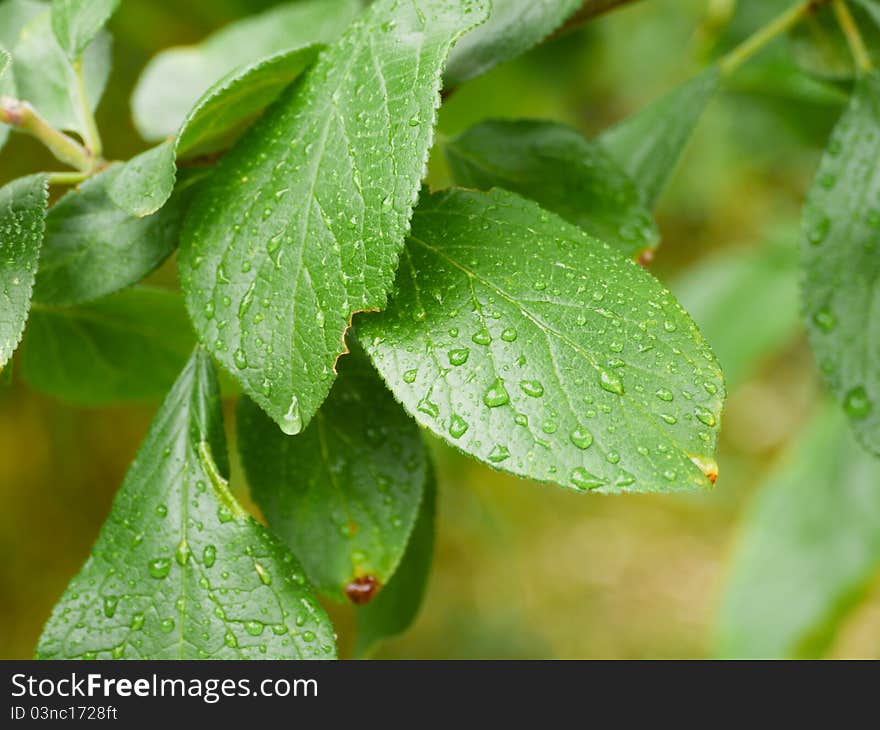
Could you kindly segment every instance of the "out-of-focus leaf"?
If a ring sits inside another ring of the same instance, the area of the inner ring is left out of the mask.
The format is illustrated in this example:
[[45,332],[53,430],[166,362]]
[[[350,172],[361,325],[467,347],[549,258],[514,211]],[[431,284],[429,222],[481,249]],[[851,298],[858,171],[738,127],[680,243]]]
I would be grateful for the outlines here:
[[418,512],[427,471],[427,460],[418,427],[397,404],[360,350],[341,359],[339,377],[330,395],[308,428],[298,436],[287,436],[251,400],[241,399],[238,424],[240,451],[254,499],[259,504],[275,534],[283,538],[303,564],[307,574],[319,590],[334,599],[365,603],[390,579],[402,558]]
[[746,512],[716,630],[716,653],[727,658],[820,657],[830,644],[842,616],[864,592],[880,567],[880,463],[863,451],[850,435],[837,408],[823,408],[787,462],[762,486],[753,504]]
[[744,381],[761,360],[785,348],[801,329],[798,286],[799,257],[796,242],[797,234],[793,231],[771,239],[757,248],[720,253],[705,259],[686,271],[670,288],[687,311],[691,313],[719,360],[728,387],[732,388]]
[[177,169],[176,160],[213,151],[218,142],[229,142],[236,132],[273,102],[316,57],[320,47],[312,45],[279,54],[232,72],[208,90],[190,111],[173,139],[141,154],[123,165],[121,172],[109,187],[110,196],[125,210],[136,216],[144,216],[155,212],[165,204],[173,190]]
[[408,629],[415,619],[421,606],[427,585],[433,556],[435,528],[436,494],[436,484],[433,472],[430,468],[419,513],[403,557],[392,579],[372,602],[357,611],[357,642],[355,652],[357,656],[368,656],[379,642],[402,633]]
[[401,261],[396,292],[386,311],[361,317],[357,323],[362,343],[393,392],[414,418],[446,441],[490,466],[528,478],[553,482],[576,491],[625,492],[668,491],[709,486],[716,476],[714,453],[724,392],[721,373],[711,351],[686,312],[648,272],[580,229],[519,196],[500,190],[485,193],[460,190],[422,197],[413,219],[413,229]]
[[518,56],[540,42],[561,26],[570,15],[581,6],[583,0],[493,0],[489,19],[460,41],[451,54],[445,74],[446,85],[453,87],[482,74],[499,64]]
[[40,0],[1,0],[0,5],[0,44],[7,49],[12,49],[16,44],[22,29],[32,20],[38,16],[45,13],[48,5]]
[[0,189],[0,369],[6,364],[20,341],[31,305],[31,298],[34,280],[44,236],[45,220],[48,197],[47,180],[43,174],[17,179]]
[[474,126],[449,142],[444,149],[456,182],[462,186],[483,189],[501,187],[534,200],[547,210],[554,212],[630,257],[657,246],[659,235],[650,213],[642,206],[639,190],[599,144],[592,142],[570,127],[552,122],[519,120],[515,121],[490,121]]
[[644,204],[653,206],[668,182],[682,153],[709,101],[718,89],[720,76],[717,68],[713,67],[674,89],[642,110],[637,112],[606,131],[599,138],[600,142],[636,183],[642,193]]
[[301,0],[286,3],[262,13],[231,24],[212,35],[196,46],[173,48],[160,53],[150,61],[139,79],[132,98],[132,106],[135,125],[145,140],[156,141],[174,135],[198,99],[214,84],[234,70],[275,54],[314,43],[324,43],[333,40],[361,11],[361,0]]
[[[11,70],[11,55],[4,48],[0,47],[0,97],[4,96],[15,97],[16,93],[14,81],[14,77]],[[8,138],[10,130],[9,126],[4,124],[0,124],[0,149],[1,151]]]
[[209,357],[200,349],[191,358],[162,405],[126,477],[89,558],[54,609],[35,652],[40,659],[296,659],[333,658],[335,653],[332,623],[314,597],[292,554],[239,506],[227,484],[228,465],[218,387]]
[[[820,78],[840,81],[855,78],[856,69],[851,50],[835,16],[835,12],[828,3],[815,8],[799,23],[795,25],[789,33],[792,59],[806,72]],[[871,21],[870,16],[863,7],[850,2],[848,6],[864,39],[869,53],[873,61],[880,61],[880,29]]]
[[199,334],[215,356],[240,381],[245,392],[289,434],[298,433],[310,420],[333,386],[335,360],[344,350],[344,335],[355,312],[383,307],[391,287],[432,141],[442,69],[451,45],[485,17],[485,0],[378,0],[342,35],[222,160],[192,205],[183,234],[179,262],[187,304]]
[[857,83],[850,103],[834,130],[807,198],[804,213],[802,259],[805,272],[803,291],[807,330],[819,364],[836,396],[842,401],[858,438],[873,452],[880,454],[880,244],[880,75],[873,73]]
[[60,308],[35,306],[22,348],[21,374],[31,387],[69,402],[82,405],[98,405],[159,399],[174,381],[192,349],[195,340],[180,294],[137,286],[89,304]]
[[85,50],[101,30],[119,5],[119,0],[52,0],[51,15],[52,29],[59,44],[66,54],[69,60],[73,62],[80,58]]

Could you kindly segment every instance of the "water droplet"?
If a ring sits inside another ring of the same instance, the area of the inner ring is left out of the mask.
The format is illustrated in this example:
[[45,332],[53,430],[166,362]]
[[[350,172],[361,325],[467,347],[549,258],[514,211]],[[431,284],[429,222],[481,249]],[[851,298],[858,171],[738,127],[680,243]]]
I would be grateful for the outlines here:
[[570,433],[569,437],[572,443],[577,447],[581,449],[587,449],[593,444],[593,437],[589,430],[582,427],[578,427]]
[[156,579],[163,579],[169,574],[171,566],[171,560],[168,558],[158,558],[149,562],[148,569],[151,576]]
[[485,328],[476,332],[472,337],[472,341],[477,344],[484,346],[488,346],[492,340],[491,336]]
[[216,547],[213,545],[207,545],[203,551],[203,563],[206,568],[212,567],[215,562],[216,558]]
[[108,595],[103,598],[103,609],[104,613],[107,618],[112,618],[116,611],[119,600],[118,596]]
[[262,634],[264,630],[265,626],[262,622],[255,620],[249,620],[244,623],[245,631],[246,629],[247,633],[253,636],[258,636]]
[[674,399],[674,395],[669,389],[665,388],[661,388],[656,391],[655,395],[661,400],[668,402],[670,402]]
[[467,362],[469,355],[469,350],[466,348],[457,348],[449,351],[448,356],[450,363],[455,366],[459,366]]
[[716,426],[716,419],[714,414],[710,411],[698,405],[695,410],[695,415],[699,421],[710,428]]
[[836,327],[837,319],[828,307],[823,307],[814,314],[813,321],[818,327],[825,332],[831,332]]
[[854,419],[862,419],[868,416],[872,409],[872,404],[864,387],[859,386],[848,391],[844,399],[844,409],[849,416]]
[[159,625],[161,630],[165,633],[169,633],[174,630],[175,622],[173,618],[166,618],[161,620]]
[[246,356],[242,348],[237,348],[233,355],[233,359],[234,363],[237,368],[242,370],[247,367],[247,361]]
[[502,406],[509,402],[509,396],[502,380],[498,377],[488,388],[483,397],[483,401],[485,405],[491,408]]
[[507,328],[502,331],[501,336],[502,340],[508,342],[512,342],[516,341],[518,335],[516,329],[512,328]]
[[175,551],[175,561],[181,566],[185,566],[189,558],[189,549],[185,536],[179,543]]
[[499,463],[510,457],[510,451],[505,445],[496,444],[490,452],[487,458],[491,463]]
[[437,418],[439,414],[439,407],[425,396],[419,403],[417,407],[418,411],[427,415],[432,418]]
[[155,511],[156,515],[160,517],[165,517],[167,514],[167,506],[163,504],[156,505]]
[[416,379],[417,375],[417,369],[412,369],[407,371],[403,375],[403,379],[405,383],[409,384],[413,383]]
[[302,417],[297,395],[293,395],[288,409],[284,416],[280,425],[283,432],[288,435],[297,435],[302,429]]
[[592,474],[582,467],[576,467],[571,471],[570,478],[572,484],[577,488],[581,490],[590,490],[598,488],[604,485],[604,481],[598,477]]
[[142,613],[134,613],[132,617],[130,626],[132,631],[137,631],[141,630],[144,624],[145,618]]
[[270,585],[272,581],[270,573],[259,563],[255,561],[254,567],[261,581],[265,585]]
[[217,512],[218,520],[222,523],[227,523],[233,520],[233,515],[231,511],[228,507],[224,505],[219,505]]
[[528,396],[537,398],[542,396],[544,392],[543,384],[536,380],[524,380],[520,382],[520,386],[523,392]]
[[603,370],[601,370],[599,376],[600,387],[605,391],[619,395],[623,395],[624,389],[621,379],[615,375]]
[[228,647],[233,648],[238,648],[238,643],[237,639],[231,631],[226,631],[224,638],[224,642]]
[[811,227],[807,234],[808,241],[813,245],[820,245],[825,239],[830,231],[831,222],[828,217],[822,217]]
[[448,431],[453,438],[460,438],[468,430],[469,426],[461,417],[456,414],[452,414],[449,423]]

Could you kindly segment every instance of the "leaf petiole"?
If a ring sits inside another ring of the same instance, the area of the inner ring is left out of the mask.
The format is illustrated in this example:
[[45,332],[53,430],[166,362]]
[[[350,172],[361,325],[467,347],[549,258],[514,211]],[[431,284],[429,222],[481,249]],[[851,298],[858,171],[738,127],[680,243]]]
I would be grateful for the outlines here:
[[69,136],[51,126],[29,103],[8,96],[0,96],[0,121],[30,134],[42,142],[60,162],[68,164],[84,173],[93,171],[95,160],[86,148]]
[[84,136],[87,149],[96,160],[102,155],[102,144],[100,134],[88,99],[81,59],[74,62],[74,68],[76,80],[76,91],[82,119],[85,125]]
[[844,0],[832,0],[832,6],[839,25],[843,33],[859,71],[866,73],[871,71],[873,67],[867,48],[850,11]]

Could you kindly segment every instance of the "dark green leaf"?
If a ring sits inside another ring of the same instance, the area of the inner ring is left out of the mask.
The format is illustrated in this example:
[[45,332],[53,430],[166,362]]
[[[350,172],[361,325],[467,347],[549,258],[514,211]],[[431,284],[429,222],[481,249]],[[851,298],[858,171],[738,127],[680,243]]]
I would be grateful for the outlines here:
[[395,395],[420,423],[465,452],[494,467],[537,480],[550,481],[580,491],[664,491],[708,486],[717,472],[713,458],[724,392],[720,370],[709,348],[684,310],[648,272],[578,228],[513,194],[498,190],[488,193],[453,191],[423,198],[413,219],[413,230],[401,263],[396,294],[384,313],[361,317],[358,326],[362,342]]
[[311,45],[273,56],[232,72],[208,90],[190,111],[173,139],[139,155],[123,166],[121,173],[109,188],[110,195],[122,208],[137,216],[147,215],[160,209],[171,195],[176,175],[176,160],[215,151],[217,144],[228,142],[243,125],[276,100],[282,91],[313,62],[319,50],[319,46]]
[[560,27],[569,16],[582,5],[583,0],[492,0],[492,9],[489,19],[460,42],[450,56],[445,76],[447,86],[453,87],[482,74],[499,64],[516,57],[539,43]]
[[311,44],[331,41],[350,23],[361,10],[360,0],[300,0],[287,3],[229,25],[206,39],[198,46],[174,48],[162,52],[152,59],[139,80],[132,99],[133,115],[137,129],[146,140],[157,141],[175,134],[193,106],[206,90],[229,73],[277,53]]
[[637,187],[598,144],[588,140],[575,130],[558,123],[538,121],[488,121],[473,127],[449,142],[444,148],[456,182],[463,186],[480,188],[501,187],[532,199],[598,238],[611,244],[623,253],[632,256],[657,246],[659,235],[649,212],[643,208]]
[[358,635],[355,653],[359,656],[368,656],[377,643],[406,631],[415,619],[421,606],[428,580],[433,556],[436,501],[436,485],[433,473],[430,468],[419,513],[404,555],[397,570],[389,583],[371,603],[358,610],[357,617]]
[[38,659],[102,658],[151,659],[276,659],[331,658],[335,655],[333,627],[314,597],[292,554],[241,508],[230,491],[225,478],[228,468],[218,387],[209,357],[200,350],[192,357],[162,405],[122,485],[92,553],[55,608],[37,647]]
[[340,359],[340,374],[331,394],[309,427],[300,436],[286,436],[251,400],[241,399],[238,427],[241,455],[255,501],[260,505],[273,531],[291,547],[317,588],[332,598],[344,600],[347,594],[355,603],[371,598],[374,589],[388,582],[401,560],[420,505],[427,467],[426,458],[418,427],[402,410],[359,350]]
[[76,304],[97,299],[136,283],[157,267],[177,246],[183,217],[194,189],[192,185],[182,185],[170,204],[154,215],[144,218],[133,217],[120,208],[108,197],[107,190],[120,171],[118,165],[84,183],[77,189],[69,192],[48,212],[45,238],[33,299],[46,304],[63,305]]
[[85,50],[101,30],[119,5],[119,0],[52,0],[51,15],[52,29],[59,44],[72,62],[80,58]]
[[138,287],[126,290],[89,304],[62,308],[35,306],[23,345],[21,373],[31,387],[76,404],[95,405],[160,398],[174,381],[193,346],[195,339],[180,295],[165,291]]
[[180,257],[181,277],[189,309],[201,337],[222,364],[238,376],[245,392],[289,434],[298,433],[310,420],[333,385],[335,360],[344,349],[344,335],[354,312],[382,307],[390,288],[431,143],[442,68],[451,44],[485,16],[482,0],[380,0],[373,4],[222,160],[193,205],[184,230]]
[[858,82],[849,106],[834,130],[807,199],[804,215],[802,257],[805,274],[803,292],[808,334],[819,363],[834,392],[843,403],[859,439],[872,451],[880,454],[880,246],[880,133],[880,76],[873,74]]
[[0,189],[0,369],[6,364],[19,343],[28,317],[34,280],[44,235],[46,210],[48,197],[46,177],[41,174],[17,179]]
[[724,657],[820,657],[831,642],[840,619],[865,591],[880,567],[880,462],[868,456],[852,439],[838,410],[824,407],[786,463],[765,483],[747,513],[734,557],[732,572],[717,623],[716,652]]
[[709,101],[718,89],[720,76],[717,69],[713,67],[678,87],[640,111],[628,117],[601,135],[598,140],[641,189],[645,205],[653,206],[668,182],[682,153]]

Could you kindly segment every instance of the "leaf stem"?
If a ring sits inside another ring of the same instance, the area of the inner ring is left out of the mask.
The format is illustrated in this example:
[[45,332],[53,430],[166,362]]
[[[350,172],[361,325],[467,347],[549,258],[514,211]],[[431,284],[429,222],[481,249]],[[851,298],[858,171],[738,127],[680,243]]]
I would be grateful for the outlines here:
[[805,0],[788,9],[769,23],[761,28],[720,60],[718,65],[723,75],[727,75],[733,72],[778,36],[785,32],[799,22],[808,14],[830,0]]
[[102,142],[95,118],[88,100],[81,58],[74,63],[77,94],[82,118],[85,125],[84,140],[88,149],[94,158],[100,158],[102,154]]
[[84,181],[89,177],[89,173],[84,171],[67,171],[63,172],[55,172],[47,173],[48,181],[50,185],[76,185]]
[[873,66],[864,41],[845,0],[832,0],[832,6],[839,25],[844,34],[858,69],[864,73],[870,72]]
[[0,122],[10,125],[30,134],[42,142],[58,160],[88,174],[93,169],[95,160],[86,148],[69,136],[52,127],[29,103],[10,97],[0,96]]

